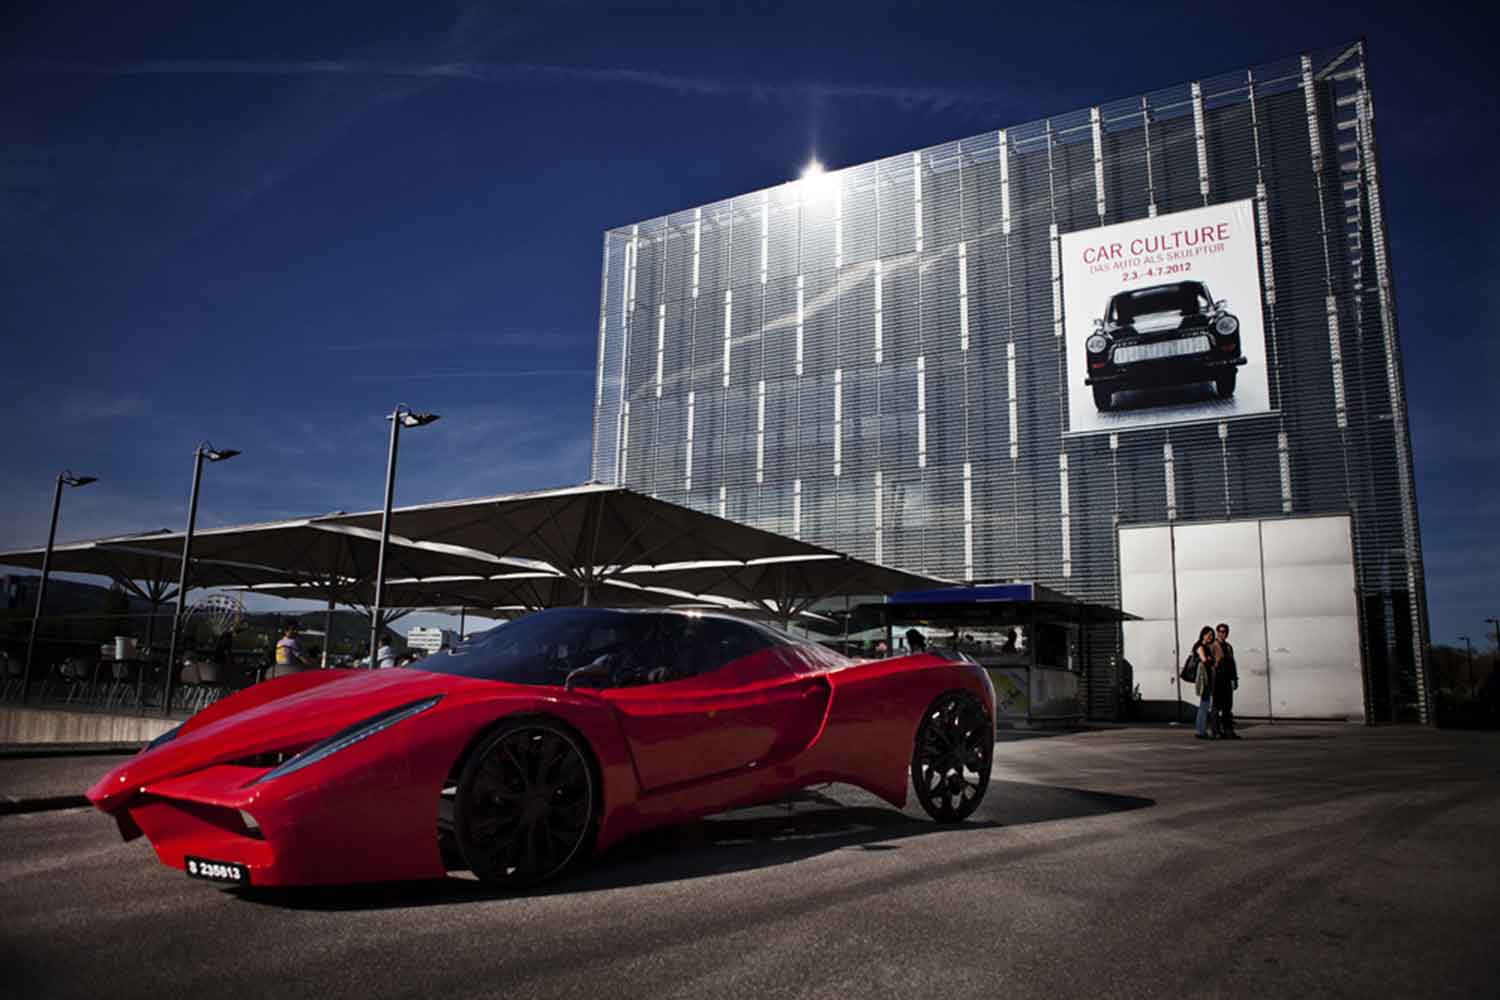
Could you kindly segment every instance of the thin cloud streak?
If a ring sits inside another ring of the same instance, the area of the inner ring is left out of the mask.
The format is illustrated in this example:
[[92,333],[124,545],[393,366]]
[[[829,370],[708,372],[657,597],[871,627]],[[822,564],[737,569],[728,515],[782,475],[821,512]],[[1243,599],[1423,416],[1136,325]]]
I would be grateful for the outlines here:
[[396,337],[372,339],[364,341],[324,344],[319,347],[322,351],[337,353],[352,353],[370,351],[413,351],[428,354],[437,346],[448,348],[463,346],[490,348],[503,346],[532,348],[544,350],[557,349],[573,335],[556,333],[538,333],[450,334],[436,333],[421,339],[414,337],[402,338]]
[[357,380],[426,380],[452,378],[497,378],[571,376],[593,376],[597,373],[592,369],[519,369],[513,370],[435,372],[393,372],[381,374],[353,374],[346,377]]
[[664,73],[623,67],[598,67],[551,64],[474,62],[412,63],[360,60],[262,60],[185,59],[181,60],[141,60],[110,64],[69,61],[26,61],[7,64],[5,70],[19,73],[120,76],[214,75],[284,77],[364,76],[433,81],[450,80],[489,83],[540,80],[621,84],[694,95],[740,95],[758,98],[820,98],[879,99],[907,106],[923,106],[938,109],[967,106],[990,106],[1009,103],[1018,97],[1014,93],[981,88],[916,87],[855,82],[806,81],[785,83]]
[[64,397],[60,409],[60,420],[68,426],[103,421],[112,421],[141,416],[149,410],[151,404],[138,393],[115,393],[84,391],[71,393]]

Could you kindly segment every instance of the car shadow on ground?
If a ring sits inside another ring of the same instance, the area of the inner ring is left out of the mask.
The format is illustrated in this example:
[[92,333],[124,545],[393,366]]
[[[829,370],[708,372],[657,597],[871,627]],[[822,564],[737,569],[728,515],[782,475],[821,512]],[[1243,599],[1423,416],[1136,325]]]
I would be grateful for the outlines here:
[[737,811],[642,834],[628,839],[552,883],[521,892],[484,885],[466,874],[433,881],[280,889],[235,888],[227,891],[245,902],[299,910],[370,910],[454,904],[518,896],[543,897],[650,885],[777,866],[840,850],[898,851],[904,839],[926,835],[966,836],[988,829],[1090,817],[1152,806],[1152,799],[1056,786],[992,780],[985,801],[969,821],[951,826],[935,825],[911,802],[905,811],[894,809],[863,792],[846,786],[806,790],[777,803]]
[[1219,398],[1212,380],[1201,382],[1116,390],[1113,399],[1113,411],[1127,411],[1147,409],[1154,407],[1197,403],[1214,405],[1226,409],[1233,409],[1233,400]]
[[996,744],[1028,741],[1032,740],[1074,735],[1091,732],[1101,731],[1101,727],[1069,722],[1065,725],[1046,726],[1040,725],[1024,728],[1017,726],[1002,725],[996,732]]

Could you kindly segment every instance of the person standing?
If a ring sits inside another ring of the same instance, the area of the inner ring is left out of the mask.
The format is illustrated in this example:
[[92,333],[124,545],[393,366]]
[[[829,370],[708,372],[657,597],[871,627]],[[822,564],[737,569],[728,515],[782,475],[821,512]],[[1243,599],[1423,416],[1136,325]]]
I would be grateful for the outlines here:
[[1198,659],[1198,667],[1194,681],[1195,691],[1199,700],[1195,721],[1195,739],[1210,739],[1209,727],[1213,706],[1213,684],[1214,668],[1217,657],[1217,648],[1214,631],[1210,626],[1204,625],[1190,654]]
[[906,633],[906,639],[909,652],[913,654],[926,652],[926,642],[925,635],[916,628],[911,628]]
[[233,657],[233,647],[235,630],[232,624],[222,633],[217,637],[211,656],[212,661],[225,669],[231,665]]
[[275,660],[272,676],[277,677],[307,669],[309,665],[296,638],[296,625],[290,624],[284,628],[283,636],[277,643],[275,649]]
[[1238,685],[1237,668],[1232,645],[1228,642],[1229,626],[1222,622],[1217,625],[1216,643],[1218,650],[1218,657],[1214,673],[1212,696],[1212,708],[1214,719],[1214,732],[1218,738],[1241,739],[1234,729],[1233,718],[1233,694]]
[[396,664],[396,656],[392,646],[390,633],[385,633],[382,638],[382,642],[377,651],[377,668],[382,669],[394,668]]

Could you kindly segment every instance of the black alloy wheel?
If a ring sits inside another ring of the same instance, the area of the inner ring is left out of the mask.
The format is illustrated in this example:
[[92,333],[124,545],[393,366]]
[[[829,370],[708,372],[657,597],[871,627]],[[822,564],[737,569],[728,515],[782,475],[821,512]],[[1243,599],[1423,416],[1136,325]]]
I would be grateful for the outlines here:
[[917,731],[911,766],[911,779],[921,806],[938,823],[960,822],[974,812],[985,795],[990,779],[994,733],[992,724],[981,700],[969,691],[950,691],[940,696],[929,706]]
[[573,859],[587,854],[597,828],[599,795],[592,761],[575,734],[558,724],[542,718],[508,722],[486,738],[465,764],[458,784],[454,820],[455,836],[464,862],[481,881],[513,887],[532,886],[562,871]]
[[1096,384],[1091,387],[1096,408],[1101,411],[1107,411],[1112,408],[1114,391],[1110,386]]
[[1216,377],[1215,382],[1216,393],[1219,398],[1224,399],[1231,397],[1235,391],[1237,379],[1237,371],[1231,369],[1227,372]]

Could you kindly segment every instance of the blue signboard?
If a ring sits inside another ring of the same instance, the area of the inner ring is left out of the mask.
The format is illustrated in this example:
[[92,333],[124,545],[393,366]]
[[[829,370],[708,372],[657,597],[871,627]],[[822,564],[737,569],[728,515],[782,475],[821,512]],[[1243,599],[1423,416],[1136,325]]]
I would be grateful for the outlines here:
[[901,592],[889,595],[886,603],[893,605],[922,604],[969,604],[1003,602],[1029,602],[1034,600],[1034,585],[1030,583],[1010,583],[986,586],[943,588],[939,589]]

